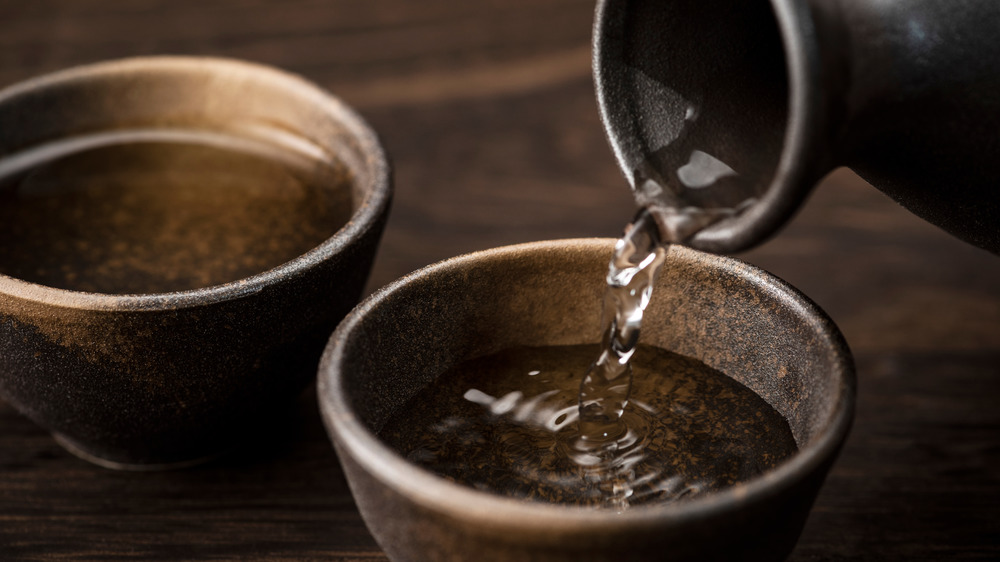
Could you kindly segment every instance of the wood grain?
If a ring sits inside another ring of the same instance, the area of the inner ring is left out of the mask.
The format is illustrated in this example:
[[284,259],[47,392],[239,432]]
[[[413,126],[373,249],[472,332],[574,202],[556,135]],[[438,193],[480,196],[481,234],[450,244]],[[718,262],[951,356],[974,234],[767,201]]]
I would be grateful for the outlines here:
[[[570,0],[378,1],[157,0],[0,0],[0,86],[77,64],[134,55],[183,54],[231,56],[271,64],[305,75],[353,103],[381,134],[395,164],[398,195],[369,285],[369,291],[421,266],[467,251],[532,240],[585,236],[616,236],[634,210],[599,124],[588,65],[592,2]],[[855,351],[860,378],[859,409],[851,438],[821,493],[792,561],[875,559],[1000,559],[1000,258],[959,242],[913,217],[846,170],[828,176],[796,219],[773,240],[741,257],[790,281],[831,314]],[[313,394],[307,393],[292,413],[266,435],[251,435],[251,445],[211,464],[183,471],[141,474],[108,471],[82,462],[62,450],[45,432],[0,402],[0,560],[160,559],[385,560],[360,519],[316,413]]]

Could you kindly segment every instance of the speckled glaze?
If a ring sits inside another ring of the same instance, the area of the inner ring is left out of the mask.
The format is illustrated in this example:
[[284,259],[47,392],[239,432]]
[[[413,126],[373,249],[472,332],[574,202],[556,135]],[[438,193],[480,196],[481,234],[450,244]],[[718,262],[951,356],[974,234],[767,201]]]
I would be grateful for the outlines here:
[[730,376],[759,394],[787,419],[800,450],[789,461],[745,484],[673,505],[637,506],[623,513],[517,501],[462,487],[411,465],[374,436],[391,412],[454,363],[516,345],[566,345],[599,341],[599,311],[613,240],[586,239],[534,243],[480,252],[448,260],[413,273],[372,295],[345,318],[330,340],[321,363],[318,383],[321,411],[360,510],[371,532],[390,557],[397,561],[475,560],[479,561],[780,560],[792,550],[813,501],[848,432],[854,412],[855,374],[849,351],[837,328],[815,305],[787,284],[744,262],[678,247],[671,250],[643,325],[644,342],[694,357]]
[[143,128],[201,130],[265,140],[282,130],[285,138],[299,137],[341,160],[353,177],[353,217],[339,231],[308,252],[270,270],[221,285],[169,293],[129,295],[88,293],[48,287],[0,274],[0,393],[10,404],[55,435],[70,451],[108,467],[142,469],[184,465],[218,454],[252,435],[252,426],[288,404],[311,381],[327,335],[360,298],[389,209],[392,185],[387,159],[374,133],[349,107],[305,80],[268,67],[223,59],[158,57],[130,59],[76,68],[28,81],[0,91],[0,159],[53,139],[97,132]]

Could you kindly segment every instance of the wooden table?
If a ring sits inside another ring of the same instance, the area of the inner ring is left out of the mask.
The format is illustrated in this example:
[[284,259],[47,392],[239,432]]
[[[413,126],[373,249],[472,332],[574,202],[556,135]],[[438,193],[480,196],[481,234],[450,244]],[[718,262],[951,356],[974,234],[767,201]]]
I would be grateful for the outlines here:
[[[272,64],[307,76],[353,103],[382,135],[396,165],[397,197],[369,285],[373,289],[418,267],[461,253],[521,241],[584,236],[616,236],[634,209],[598,122],[589,69],[591,2],[570,0],[446,1],[89,0],[0,0],[0,85],[85,62],[142,54],[198,54],[231,56]],[[957,241],[913,217],[845,170],[826,179],[798,217],[778,237],[742,257],[783,277],[815,299],[839,324],[856,354],[860,382],[858,414],[851,437],[818,500],[792,560],[1000,558],[1000,258]],[[185,559],[206,558],[384,560],[356,511],[334,453],[325,438],[311,392],[302,398],[297,414],[254,442],[255,447],[195,469],[156,473],[115,472],[87,464],[66,453],[44,432],[0,401],[0,559]]]

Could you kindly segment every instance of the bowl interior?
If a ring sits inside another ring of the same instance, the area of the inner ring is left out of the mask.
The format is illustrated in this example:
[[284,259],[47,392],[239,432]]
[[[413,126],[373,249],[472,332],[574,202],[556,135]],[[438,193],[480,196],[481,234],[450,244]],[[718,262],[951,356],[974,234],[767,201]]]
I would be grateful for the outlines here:
[[[612,247],[611,240],[581,240],[523,245],[484,252],[450,260],[407,277],[381,291],[356,309],[334,334],[321,375],[335,403],[323,407],[348,409],[368,432],[377,433],[390,414],[443,371],[461,361],[515,346],[571,345],[599,341],[599,318],[604,279]],[[804,297],[772,276],[738,261],[672,247],[643,325],[642,341],[698,359],[744,384],[763,398],[787,419],[800,451],[808,447],[821,435],[844,429],[832,427],[846,409],[853,383],[847,351],[834,325]]]
[[389,200],[388,164],[376,137],[357,115],[335,98],[302,79],[269,67],[223,59],[182,57],[149,57],[102,63],[63,71],[13,86],[0,92],[0,273],[44,286],[90,293],[119,294],[171,293],[233,283],[290,263],[289,271],[312,263],[298,258],[317,249],[328,254],[375,221]]

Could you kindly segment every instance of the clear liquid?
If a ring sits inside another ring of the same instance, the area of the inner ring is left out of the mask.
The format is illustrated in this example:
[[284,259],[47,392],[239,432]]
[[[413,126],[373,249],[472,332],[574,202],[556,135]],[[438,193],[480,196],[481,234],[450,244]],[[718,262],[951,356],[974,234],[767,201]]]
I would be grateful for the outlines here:
[[607,287],[604,298],[602,316],[602,347],[596,360],[586,372],[580,386],[579,397],[580,441],[576,448],[581,456],[597,455],[610,463],[623,445],[619,441],[627,436],[629,429],[622,419],[632,390],[633,373],[630,360],[638,344],[642,317],[652,295],[653,285],[667,255],[667,248],[661,245],[656,227],[648,215],[642,215],[616,243],[606,277]]
[[[654,285],[672,244],[680,244],[711,224],[734,215],[753,203],[754,199],[746,199],[736,208],[689,205],[700,194],[738,196],[743,186],[734,170],[709,154],[694,149],[689,161],[679,168],[676,174],[680,184],[669,190],[650,167],[636,171],[634,181],[638,189],[675,205],[644,210],[627,228],[624,236],[616,242],[606,278],[607,286],[603,302],[601,350],[581,382],[579,393],[579,437],[569,454],[571,458],[582,459],[597,458],[598,463],[579,462],[582,470],[597,481],[606,480],[605,502],[621,511],[630,505],[631,480],[617,478],[613,468],[633,452],[637,440],[631,436],[637,431],[624,416],[633,388],[633,373],[630,362],[639,340],[643,314],[651,299]],[[725,180],[734,178],[736,183],[726,184]]]
[[616,508],[608,496],[621,496],[626,505],[675,502],[728,487],[771,469],[795,451],[795,442],[784,418],[751,390],[696,360],[654,347],[639,345],[632,358],[635,398],[623,414],[625,433],[617,438],[620,448],[610,460],[581,450],[577,400],[582,374],[599,349],[597,345],[515,348],[460,364],[445,373],[396,411],[378,435],[411,461],[452,480],[488,492],[523,499],[566,504]]
[[[643,452],[646,428],[634,425],[625,415],[632,392],[634,376],[631,360],[638,345],[643,314],[651,299],[655,282],[666,259],[670,245],[662,243],[660,229],[650,213],[643,212],[627,228],[624,236],[616,242],[606,278],[607,285],[603,301],[601,351],[583,376],[579,391],[579,438],[573,441],[569,455],[593,481],[602,483],[605,503],[619,510],[625,510],[631,503],[633,479],[621,477],[617,468],[630,457]],[[677,223],[682,228],[697,227],[697,223],[687,224]]]
[[266,271],[305,253],[335,233],[349,220],[352,212],[351,178],[343,166],[272,145],[205,133],[172,131],[126,133],[76,138],[0,159],[0,273],[48,286],[97,293],[154,293],[194,289],[233,281]]

